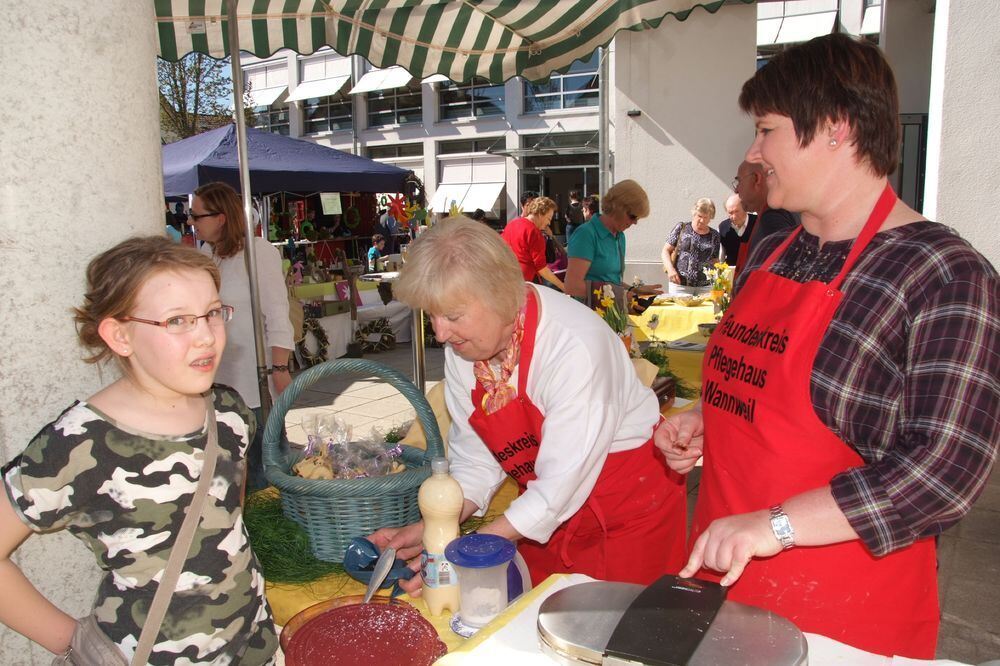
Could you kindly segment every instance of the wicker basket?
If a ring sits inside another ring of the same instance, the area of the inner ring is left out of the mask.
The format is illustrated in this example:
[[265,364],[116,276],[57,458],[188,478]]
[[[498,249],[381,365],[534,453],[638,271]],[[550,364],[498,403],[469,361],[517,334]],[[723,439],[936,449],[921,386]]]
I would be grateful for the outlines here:
[[[277,400],[267,421],[263,437],[263,458],[266,479],[280,490],[284,514],[303,526],[310,539],[313,553],[320,560],[341,563],[348,544],[352,538],[366,535],[381,527],[407,525],[420,519],[417,501],[419,486],[430,474],[430,459],[444,455],[443,443],[432,409],[421,392],[401,373],[382,364],[362,359],[343,359],[318,364],[299,374]],[[408,469],[402,472],[381,477],[327,480],[302,478],[289,472],[294,461],[282,459],[279,443],[286,414],[300,392],[322,378],[341,374],[351,374],[379,377],[397,389],[413,406],[426,434],[427,451],[404,445],[402,457]]]

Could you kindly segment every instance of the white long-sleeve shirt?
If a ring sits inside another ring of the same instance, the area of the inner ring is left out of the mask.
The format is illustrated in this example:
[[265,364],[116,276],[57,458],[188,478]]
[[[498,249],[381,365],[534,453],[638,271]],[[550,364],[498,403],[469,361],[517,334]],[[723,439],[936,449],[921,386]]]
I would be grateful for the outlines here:
[[[538,328],[526,388],[527,396],[545,417],[534,471],[538,478],[528,483],[525,492],[511,503],[504,515],[519,533],[538,542],[546,542],[554,531],[582,507],[592,491],[608,453],[634,449],[647,442],[659,418],[658,403],[654,393],[640,382],[622,342],[604,321],[580,303],[552,289],[535,287],[540,307]],[[449,433],[449,453],[452,475],[458,480],[466,497],[483,510],[507,475],[467,421],[472,411],[471,392],[475,384],[472,363],[457,356],[448,346],[445,353],[446,402],[453,421]],[[519,366],[509,381],[516,388]]]
[[[235,310],[232,320],[226,324],[227,344],[214,381],[234,387],[250,408],[260,407],[260,396],[257,383],[257,367],[249,282],[243,251],[233,256],[223,259],[215,258],[221,274],[220,298],[224,304],[234,306]],[[255,237],[253,246],[257,265],[261,311],[263,315],[266,364],[271,365],[271,347],[294,349],[293,331],[289,318],[287,291],[281,266],[282,259],[278,250],[263,238]],[[202,244],[201,251],[211,254],[211,245]]]

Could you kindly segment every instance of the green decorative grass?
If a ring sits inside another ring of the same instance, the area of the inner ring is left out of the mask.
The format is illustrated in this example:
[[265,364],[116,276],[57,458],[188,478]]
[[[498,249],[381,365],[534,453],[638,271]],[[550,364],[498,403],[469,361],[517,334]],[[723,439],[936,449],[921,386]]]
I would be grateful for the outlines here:
[[670,369],[669,359],[664,349],[655,343],[651,343],[642,353],[642,357],[658,367],[657,377],[671,377],[675,382],[675,394],[677,398],[688,399],[694,399],[698,397],[698,391],[687,384]]
[[280,496],[272,490],[254,493],[247,498],[244,510],[244,519],[252,547],[262,567],[265,579],[269,582],[298,584],[311,582],[335,573],[345,573],[342,564],[320,561],[313,555],[308,536],[303,528],[283,514]]

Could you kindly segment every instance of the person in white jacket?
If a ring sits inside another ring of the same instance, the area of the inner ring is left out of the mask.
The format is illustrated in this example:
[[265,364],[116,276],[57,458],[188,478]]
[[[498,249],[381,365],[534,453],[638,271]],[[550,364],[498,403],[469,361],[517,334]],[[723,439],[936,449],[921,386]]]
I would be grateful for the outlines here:
[[[240,197],[234,189],[225,183],[215,182],[200,187],[195,191],[189,215],[199,239],[207,243],[201,250],[211,254],[219,268],[221,278],[220,297],[236,309],[228,326],[229,341],[216,376],[216,382],[233,387],[254,412],[258,422],[255,437],[248,450],[247,490],[252,491],[266,486],[261,455],[261,447],[263,428],[260,397],[257,379],[257,365],[249,282],[244,255],[245,245],[245,217]],[[288,364],[289,354],[294,345],[287,295],[279,251],[263,238],[255,237],[253,247],[257,268],[261,310],[263,315],[266,360],[271,376],[271,389],[275,395],[284,390],[291,381]]]
[[[647,583],[681,568],[685,536],[685,492],[680,477],[668,469],[650,437],[660,419],[656,395],[639,381],[623,343],[597,314],[555,290],[524,282],[517,259],[501,238],[488,227],[467,219],[447,220],[425,232],[412,245],[394,292],[401,301],[429,313],[437,339],[445,345],[446,402],[453,422],[448,436],[452,474],[462,486],[465,499],[462,519],[484,511],[506,476],[516,480],[520,493],[501,517],[478,530],[516,540],[536,585],[552,573],[576,572],[607,580]],[[384,528],[371,536],[377,546],[393,546],[405,557],[419,553],[422,523],[399,528]],[[405,587],[415,590],[420,584],[418,576]]]

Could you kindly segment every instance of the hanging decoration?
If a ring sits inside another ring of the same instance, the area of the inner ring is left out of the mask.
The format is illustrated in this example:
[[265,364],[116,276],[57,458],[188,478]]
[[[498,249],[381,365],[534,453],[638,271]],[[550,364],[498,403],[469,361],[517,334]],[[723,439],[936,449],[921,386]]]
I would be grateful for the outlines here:
[[346,226],[350,229],[355,229],[361,224],[361,217],[359,209],[353,205],[345,211],[345,220]]
[[[329,341],[326,332],[321,325],[318,319],[311,317],[306,317],[303,323],[303,337],[296,345],[297,354],[301,359],[305,367],[310,367],[316,364],[327,360]],[[311,333],[316,342],[317,352],[311,352],[307,344],[307,339]]]
[[389,214],[400,224],[405,226],[408,222],[411,216],[407,213],[407,209],[405,197],[400,194],[389,199]]
[[359,328],[355,334],[355,341],[361,343],[363,352],[373,353],[376,352],[386,351],[395,347],[396,340],[395,335],[390,326],[388,319],[383,317],[375,320]]

